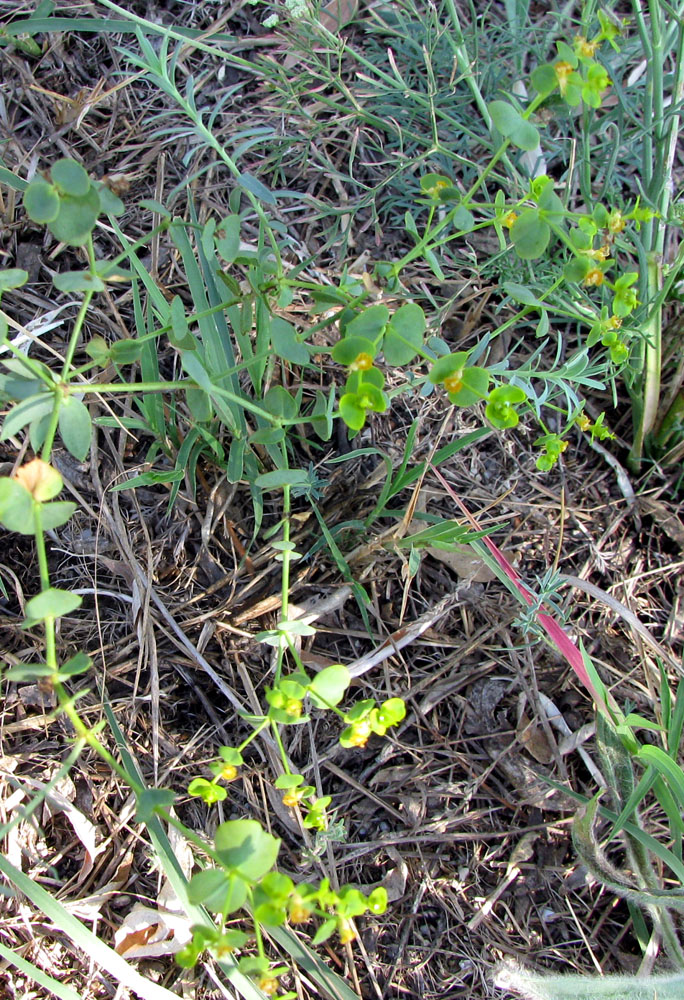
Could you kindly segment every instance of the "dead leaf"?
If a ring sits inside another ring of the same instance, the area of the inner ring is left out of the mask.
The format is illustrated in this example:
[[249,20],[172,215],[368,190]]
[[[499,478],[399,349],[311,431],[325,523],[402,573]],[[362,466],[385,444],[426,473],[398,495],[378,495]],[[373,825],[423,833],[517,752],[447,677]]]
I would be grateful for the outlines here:
[[78,884],[89,874],[93,867],[94,860],[104,848],[103,844],[97,846],[96,841],[100,835],[97,828],[65,795],[53,788],[48,790],[45,783],[27,776],[22,779],[26,785],[36,790],[44,792],[44,804],[52,815],[61,812],[65,815],[85,850],[82,866],[77,879]]
[[424,550],[432,557],[441,562],[454,572],[459,578],[481,583],[491,582],[495,578],[495,574],[474,551],[469,544],[456,544],[454,550],[450,551],[429,547]]
[[329,0],[327,4],[321,8],[319,15],[319,20],[322,26],[331,33],[335,33],[341,28],[353,20],[357,10],[357,0]]
[[43,689],[37,685],[32,684],[22,686],[17,689],[17,694],[22,704],[26,708],[37,708],[43,711],[51,711],[56,705],[56,696],[54,691],[51,687]]
[[518,738],[528,752],[534,759],[540,763],[548,763],[554,758],[546,736],[541,726],[529,720],[527,716],[523,713],[519,721],[516,733]]
[[161,909],[155,909],[136,903],[114,935],[115,949],[118,954],[127,958],[151,958],[177,953],[191,938],[190,922],[186,916]]
[[408,876],[408,866],[398,851],[393,846],[386,846],[386,852],[391,860],[395,862],[396,867],[392,869],[386,874],[378,885],[386,890],[387,894],[388,902],[392,903],[397,901],[404,895]]

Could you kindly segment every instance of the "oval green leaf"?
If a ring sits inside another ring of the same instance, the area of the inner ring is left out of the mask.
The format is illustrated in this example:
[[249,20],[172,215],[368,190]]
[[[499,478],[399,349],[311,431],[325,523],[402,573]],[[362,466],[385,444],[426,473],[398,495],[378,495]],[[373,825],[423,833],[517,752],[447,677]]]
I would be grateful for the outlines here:
[[63,400],[59,413],[59,430],[62,441],[69,452],[79,461],[84,460],[90,448],[92,433],[92,423],[89,411],[82,401],[70,395]]
[[23,286],[27,281],[29,276],[27,271],[19,268],[11,268],[0,270],[0,293],[7,290],[17,288]]
[[87,240],[95,226],[100,210],[100,201],[96,190],[92,185],[83,197],[65,196],[60,199],[59,213],[55,219],[49,223],[49,229],[58,241],[77,246],[84,244]]
[[105,287],[104,283],[100,277],[89,272],[68,271],[53,275],[53,284],[59,291],[66,292],[99,292],[103,291]]
[[424,313],[421,307],[414,303],[407,303],[399,308],[393,316],[386,330],[382,348],[387,364],[400,366],[408,364],[413,360],[423,344],[426,322]]
[[514,135],[521,126],[523,120],[519,112],[511,105],[507,102],[498,100],[490,103],[488,108],[493,124],[504,137],[510,137]]
[[325,708],[331,705],[336,705],[340,702],[351,682],[351,676],[347,667],[342,664],[335,664],[321,670],[314,678],[309,687],[309,695],[314,706],[318,708]]
[[52,181],[64,194],[76,197],[83,197],[90,189],[90,180],[86,171],[79,163],[72,159],[64,158],[54,163],[50,171]]
[[57,588],[47,588],[26,603],[26,624],[34,624],[49,618],[57,618],[68,614],[80,606],[82,602],[81,596],[68,591]]
[[549,243],[551,235],[551,230],[547,223],[540,218],[538,210],[530,208],[522,212],[520,216],[516,219],[511,228],[511,238],[519,257],[526,260],[534,260],[542,256]]
[[14,479],[3,477],[0,481],[0,522],[7,530],[26,535],[34,535],[33,502],[31,495],[25,487]]
[[255,485],[263,490],[281,489],[284,486],[295,486],[304,485],[309,482],[308,474],[303,470],[294,469],[292,470],[276,470],[256,476]]
[[43,180],[39,179],[31,182],[24,193],[23,202],[25,210],[31,220],[39,224],[47,224],[56,220],[60,210],[60,199],[54,187]]

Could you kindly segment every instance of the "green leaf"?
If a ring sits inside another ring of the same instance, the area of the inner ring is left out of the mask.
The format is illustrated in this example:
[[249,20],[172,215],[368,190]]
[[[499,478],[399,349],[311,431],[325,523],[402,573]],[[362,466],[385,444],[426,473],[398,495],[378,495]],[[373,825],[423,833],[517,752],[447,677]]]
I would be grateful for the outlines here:
[[250,444],[254,444],[273,445],[278,444],[286,438],[286,430],[282,427],[270,427],[263,428],[250,434],[248,439]]
[[146,209],[151,212],[159,215],[163,218],[170,220],[172,216],[168,209],[161,203],[152,199],[142,199],[139,203],[138,201],[139,206]]
[[551,237],[551,230],[547,223],[542,220],[537,209],[530,208],[522,212],[514,222],[510,231],[512,241],[519,257],[525,260],[534,260],[542,256],[548,245]]
[[354,337],[365,338],[371,341],[376,340],[384,329],[389,319],[389,310],[384,304],[375,304],[365,309],[346,325],[345,339]]
[[423,255],[432,272],[439,281],[446,281],[445,276],[441,267],[433,250],[429,249],[425,249]]
[[19,268],[9,268],[0,271],[0,293],[5,291],[23,286],[27,281],[29,276],[27,271]]
[[277,777],[274,783],[275,788],[282,790],[287,790],[298,787],[303,784],[304,780],[303,776],[298,774],[282,774]]
[[308,363],[310,359],[309,349],[299,339],[295,328],[285,320],[277,316],[271,318],[270,329],[270,337],[273,348],[277,356],[293,364],[304,365]]
[[464,233],[471,232],[475,224],[475,219],[473,215],[464,205],[460,205],[454,210],[452,218],[455,229]]
[[44,530],[48,531],[60,526],[65,523],[70,519],[77,508],[77,503],[70,501],[60,501],[51,503],[43,503],[41,509],[41,524]]
[[331,705],[336,705],[340,702],[351,682],[351,678],[348,668],[341,664],[335,664],[321,670],[314,678],[309,687],[309,695],[314,706],[318,708],[325,708]]
[[26,618],[23,624],[27,626],[31,626],[48,618],[58,618],[70,613],[81,605],[82,601],[81,596],[68,591],[57,588],[47,588],[26,603]]
[[644,764],[654,766],[665,779],[677,800],[680,810],[684,808],[684,773],[681,767],[664,751],[656,746],[647,745],[641,747],[636,755]]
[[357,336],[346,336],[335,344],[331,352],[333,360],[340,364],[347,365],[352,365],[360,355],[365,354],[369,355],[372,360],[377,355],[377,346],[373,341],[365,337]]
[[507,281],[503,283],[503,288],[506,294],[510,296],[515,301],[526,305],[535,306],[541,306],[542,304],[531,289],[527,287],[513,282]]
[[453,183],[450,178],[445,175],[434,173],[430,173],[421,177],[420,184],[421,191],[432,198],[440,198],[442,192],[453,187]]
[[358,431],[364,426],[366,418],[366,410],[359,403],[356,393],[347,393],[342,396],[339,404],[340,414],[345,424],[353,431]]
[[252,882],[260,878],[274,866],[280,847],[281,841],[266,832],[256,820],[233,820],[221,824],[217,829],[215,837],[215,849],[222,864],[233,870],[248,881]]
[[24,486],[14,479],[3,477],[0,481],[0,521],[7,530],[26,535],[34,535],[33,500],[30,493]]
[[281,385],[273,385],[266,393],[263,398],[262,405],[269,413],[276,417],[291,420],[297,416],[299,408],[297,402],[291,394]]
[[175,295],[172,300],[170,308],[170,321],[171,327],[168,333],[169,340],[176,348],[184,350],[194,350],[197,345],[195,339],[190,333],[184,305],[179,295]]
[[[227,899],[231,886],[231,880],[229,875],[226,871],[216,868],[208,868],[194,875],[188,885],[188,901],[194,905],[202,905],[214,912],[221,912]],[[246,899],[246,886],[244,899]]]
[[250,173],[245,172],[239,175],[238,182],[245,190],[261,201],[269,205],[274,206],[277,204],[276,199],[271,191],[259,180]]
[[227,791],[225,787],[200,777],[192,780],[188,786],[188,793],[192,796],[202,798],[206,805],[211,805],[217,802],[225,800],[227,796]]
[[518,148],[527,151],[534,151],[539,147],[540,141],[540,134],[537,128],[533,124],[526,120],[521,118],[519,125],[510,137],[512,144]]
[[308,484],[309,480],[307,472],[299,469],[294,469],[290,470],[276,470],[256,476],[255,485],[263,490],[279,489],[286,485],[290,486],[303,485]]
[[92,436],[92,422],[88,409],[82,401],[72,396],[68,396],[62,402],[59,413],[59,429],[61,438],[68,451],[79,461],[83,461],[89,452]]
[[202,362],[195,352],[187,351],[181,351],[181,363],[183,368],[191,378],[203,389],[210,394],[213,392],[214,386],[208,373]]
[[62,664],[59,668],[59,672],[60,678],[66,679],[83,673],[90,669],[92,662],[91,658],[83,652],[78,652]]
[[24,192],[23,201],[24,208],[27,214],[32,221],[39,224],[48,224],[57,219],[60,209],[60,199],[54,187],[43,180],[33,180]]
[[33,681],[42,677],[49,677],[53,676],[55,672],[52,668],[45,664],[33,664],[27,663],[12,667],[6,670],[2,671],[2,679],[15,682]]
[[419,305],[412,303],[407,303],[396,311],[387,327],[382,348],[386,362],[391,365],[401,366],[408,364],[413,360],[423,344],[426,322],[424,313]]
[[87,194],[90,188],[90,180],[87,173],[83,167],[73,159],[64,158],[57,161],[52,165],[50,172],[52,181],[64,194],[76,197],[81,197]]
[[112,343],[109,349],[109,355],[114,362],[120,364],[131,364],[138,360],[142,354],[143,346],[137,340],[130,338],[123,338]]
[[510,137],[519,130],[523,122],[520,114],[512,105],[504,101],[499,100],[491,102],[488,106],[488,110],[494,125],[501,134],[505,137]]
[[95,226],[100,210],[100,201],[96,190],[92,185],[83,197],[65,196],[60,199],[59,211],[56,218],[48,223],[48,227],[56,239],[69,245],[78,246],[83,245],[87,240]]
[[468,356],[468,352],[458,352],[446,355],[438,359],[431,368],[428,378],[432,384],[438,384],[450,376],[465,369]]
[[135,820],[138,822],[149,824],[161,810],[168,810],[176,799],[176,795],[172,790],[164,788],[145,788],[136,798]]
[[586,257],[574,257],[566,263],[563,269],[563,276],[567,282],[579,282],[583,281],[592,265],[590,260]]
[[52,278],[54,286],[60,291],[65,292],[100,292],[104,290],[105,284],[99,276],[86,271],[81,272],[77,271],[68,271],[55,274]]
[[150,470],[110,487],[110,492],[132,489],[142,486],[150,486],[162,484],[181,482],[185,475],[184,467],[165,470]]
[[222,259],[228,263],[233,263],[240,251],[241,221],[239,215],[229,215],[220,221],[216,229],[224,231],[224,235],[216,237],[216,243],[217,249]]
[[125,210],[125,206],[121,199],[105,184],[97,181],[94,185],[99,199],[101,213],[113,216],[119,216],[123,214]]
[[486,398],[490,379],[489,372],[485,369],[474,366],[464,368],[461,379],[461,388],[453,391],[448,391],[448,398],[452,404],[463,407],[471,406],[483,399]]
[[331,937],[337,926],[337,922],[335,918],[330,918],[323,923],[318,929],[312,940],[312,944],[316,946],[323,943]]
[[52,393],[41,392],[22,401],[12,408],[5,418],[0,435],[1,440],[12,436],[29,424],[38,419],[51,413],[53,408],[54,400]]
[[547,63],[536,67],[531,75],[531,80],[532,86],[536,89],[539,94],[547,95],[553,92],[558,86],[558,78],[552,64]]
[[185,390],[185,396],[187,405],[191,415],[194,420],[199,423],[209,422],[213,417],[214,413],[211,397],[201,388],[194,386],[188,386]]
[[397,541],[396,544],[401,548],[415,547],[416,549],[431,547],[446,551],[456,551],[466,543],[489,534],[489,531],[473,532],[466,526],[460,524],[456,521],[450,520],[437,523]]

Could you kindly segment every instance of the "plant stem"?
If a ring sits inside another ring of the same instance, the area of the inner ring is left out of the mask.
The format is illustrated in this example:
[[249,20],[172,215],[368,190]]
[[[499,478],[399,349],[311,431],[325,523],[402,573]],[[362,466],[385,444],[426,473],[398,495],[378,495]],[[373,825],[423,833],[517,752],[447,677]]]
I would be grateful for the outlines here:
[[61,374],[61,384],[54,388],[54,403],[49,425],[43,445],[41,455],[44,461],[49,461],[54,443],[54,439],[57,431],[60,410],[64,397],[63,389],[67,384],[70,366],[92,297],[94,293],[90,291],[85,293],[85,295],[72,330]]

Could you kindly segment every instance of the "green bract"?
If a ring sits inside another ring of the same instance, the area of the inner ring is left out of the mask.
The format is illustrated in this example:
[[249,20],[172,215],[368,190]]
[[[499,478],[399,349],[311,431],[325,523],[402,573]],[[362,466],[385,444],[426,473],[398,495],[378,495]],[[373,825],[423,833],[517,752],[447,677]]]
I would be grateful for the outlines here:
[[346,392],[340,399],[340,413],[345,423],[352,431],[359,431],[364,425],[368,411],[384,413],[388,406],[388,400],[384,393],[375,385],[364,381],[356,392]]
[[332,356],[333,360],[341,364],[349,366],[353,365],[361,355],[367,355],[372,359],[377,355],[377,347],[375,343],[366,337],[351,335],[347,335],[337,343],[332,350]]
[[394,314],[386,328],[382,346],[383,353],[387,364],[401,366],[411,363],[421,348],[426,327],[426,320],[423,310],[417,305],[413,303],[407,303],[399,308]]
[[498,429],[505,429],[515,427],[519,422],[519,416],[512,404],[523,402],[528,397],[522,387],[509,385],[496,388],[490,392],[488,401],[485,411],[487,419]]

